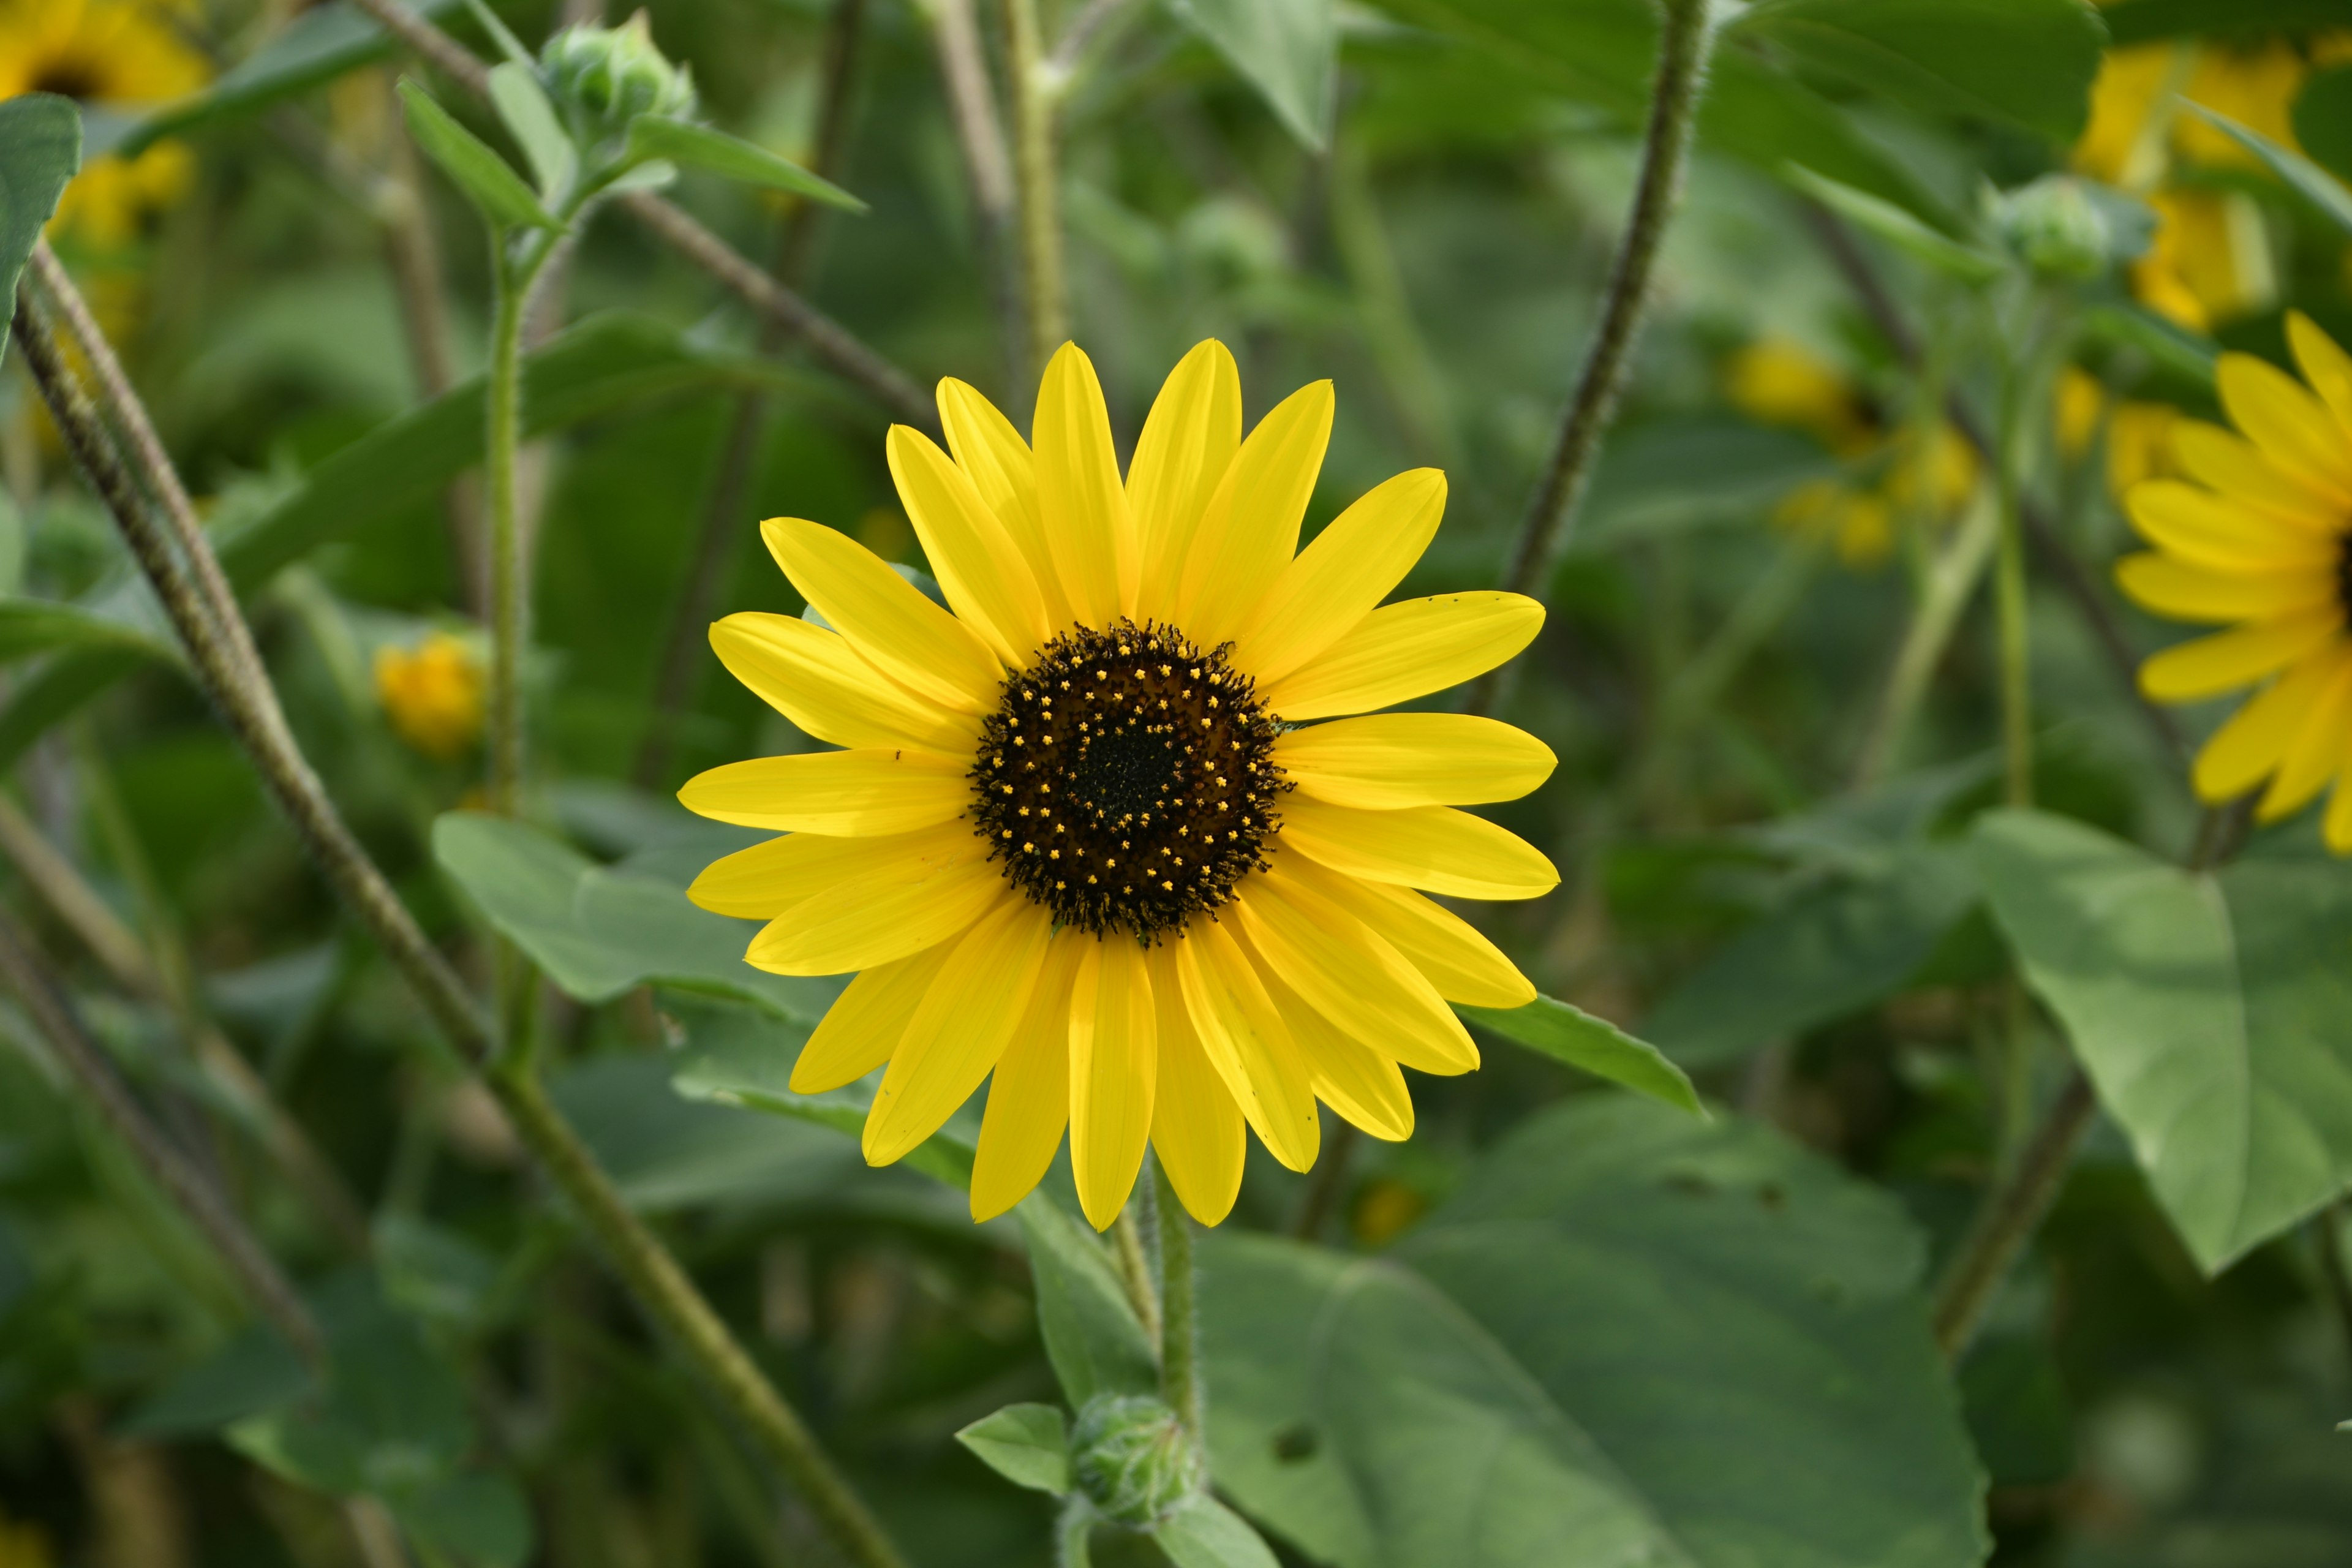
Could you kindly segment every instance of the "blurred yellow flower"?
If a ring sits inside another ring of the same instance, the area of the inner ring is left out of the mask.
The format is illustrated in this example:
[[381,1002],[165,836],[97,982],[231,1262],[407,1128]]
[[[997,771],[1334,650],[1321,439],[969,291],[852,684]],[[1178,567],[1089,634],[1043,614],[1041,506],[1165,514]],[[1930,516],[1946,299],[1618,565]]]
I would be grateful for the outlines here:
[[56,1561],[45,1531],[33,1524],[17,1524],[0,1515],[0,1568],[52,1568]]
[[2172,477],[2178,470],[2170,457],[2170,438],[2180,414],[2169,405],[2132,400],[2111,401],[2106,387],[2095,377],[2076,367],[2064,370],[2057,389],[2054,421],[2060,449],[2068,458],[2079,458],[2090,450],[2104,424],[2106,447],[2105,479],[2110,493],[2120,501],[2137,484],[2148,479]]
[[1852,457],[1867,448],[1876,437],[1876,418],[1848,379],[1835,367],[1791,340],[1767,336],[1744,346],[1730,356],[1724,372],[1725,393],[1735,406],[1759,423],[1805,430],[1837,455]]
[[[182,97],[202,86],[211,74],[205,59],[183,37],[168,8],[150,0],[0,0],[0,100],[39,90],[113,110],[129,110]],[[129,159],[106,154],[90,160],[66,190],[52,223],[53,231],[69,230],[96,248],[117,248],[133,237],[142,215],[179,196],[189,180],[194,163],[184,145],[161,142]]]
[[1427,1198],[1415,1188],[1389,1177],[1376,1177],[1366,1184],[1354,1204],[1350,1216],[1350,1229],[1356,1240],[1366,1247],[1381,1247],[1416,1222],[1430,1206]]
[[2119,562],[2116,579],[2127,595],[2156,615],[2232,628],[2168,648],[2142,665],[2141,688],[2158,701],[2195,702],[2266,682],[2213,736],[2198,756],[2191,779],[2200,798],[2218,805],[2264,785],[2257,819],[2272,822],[2299,810],[2335,786],[2322,828],[2331,851],[2352,855],[2352,359],[2299,311],[2288,314],[2289,342],[2309,388],[2263,360],[2237,353],[2221,356],[2216,380],[2223,405],[2240,435],[2194,420],[2179,421],[2172,446],[2186,479],[2154,479],[2131,489],[2126,507],[2137,530],[2156,548]]
[[378,696],[395,731],[412,746],[431,756],[447,760],[464,753],[479,737],[484,724],[485,679],[478,663],[465,643],[446,633],[431,633],[413,650],[386,645],[378,649],[373,667]]

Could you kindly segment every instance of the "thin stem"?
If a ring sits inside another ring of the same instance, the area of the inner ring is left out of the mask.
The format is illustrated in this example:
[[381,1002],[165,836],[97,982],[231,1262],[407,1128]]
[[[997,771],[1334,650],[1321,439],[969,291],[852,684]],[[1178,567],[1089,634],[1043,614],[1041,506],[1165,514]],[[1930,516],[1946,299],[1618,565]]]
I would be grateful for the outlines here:
[[2000,699],[2006,803],[2014,808],[2032,805],[2032,726],[2025,545],[2019,503],[2021,483],[2019,457],[2022,392],[2013,385],[2004,398],[2000,437],[1997,444],[1996,479],[2000,522],[1995,575]]
[[0,911],[0,978],[15,994],[58,1060],[108,1127],[216,1252],[258,1310],[313,1367],[323,1365],[326,1342],[298,1291],[239,1218],[210,1179],[157,1128],[120,1079],[65,995],[51,979],[14,917]]
[[814,1436],[750,1358],[669,1252],[634,1213],[569,1125],[558,1114],[533,1072],[501,1069],[491,1074],[492,1086],[520,1135],[564,1192],[639,1303],[688,1354],[721,1400],[796,1489],[850,1561],[868,1568],[903,1568],[903,1560],[869,1511],[820,1448]]
[[2000,508],[1979,500],[1929,568],[1927,584],[1891,664],[1885,688],[1857,755],[1852,786],[1859,791],[1875,784],[1888,770],[1965,609],[1994,552],[2000,531]]
[[971,0],[927,0],[924,8],[929,17],[951,116],[973,194],[984,265],[988,270],[1013,384],[1019,384],[1024,353],[1024,318],[1013,245],[1017,200],[1011,160],[998,114]]
[[1003,0],[1016,138],[1015,171],[1020,200],[1028,331],[1029,375],[1035,376],[1067,337],[1063,256],[1055,159],[1053,122],[1058,77],[1044,55],[1035,0]]
[[[489,700],[489,802],[493,811],[513,816],[520,807],[524,750],[524,728],[520,688],[521,658],[528,610],[528,581],[516,492],[517,463],[520,435],[520,353],[530,282],[537,269],[510,267],[499,257],[486,392],[487,417],[485,475],[488,500],[492,650]],[[503,236],[493,238],[502,248]]]
[[1196,1301],[1197,1283],[1192,1222],[1158,1158],[1147,1155],[1158,1195],[1161,1322],[1160,1377],[1163,1397],[1199,1442],[1205,1442],[1205,1385],[1201,1372]]
[[1139,1181],[1110,1230],[1115,1257],[1121,1280],[1148,1341],[1158,1342],[1162,1321],[1159,1285],[1155,1281],[1151,1256],[1159,1223],[1155,1186],[1149,1180]]
[[1633,206],[1604,289],[1598,324],[1539,485],[1529,505],[1503,584],[1511,592],[1533,591],[1574,515],[1602,437],[1614,417],[1647,304],[1657,255],[1681,190],[1711,32],[1709,0],[1664,0],[1659,51]]
[[2095,1115],[2097,1100],[2086,1074],[2076,1065],[2002,1182],[1990,1193],[1940,1281],[1935,1296],[1931,1322],[1937,1344],[1947,1357],[1956,1359],[1968,1346],[1991,1298],[2053,1202],[2069,1167],[2075,1146]]
[[1290,1233],[1297,1239],[1317,1241],[1346,1192],[1354,1152],[1361,1135],[1351,1122],[1341,1120],[1324,1142]]

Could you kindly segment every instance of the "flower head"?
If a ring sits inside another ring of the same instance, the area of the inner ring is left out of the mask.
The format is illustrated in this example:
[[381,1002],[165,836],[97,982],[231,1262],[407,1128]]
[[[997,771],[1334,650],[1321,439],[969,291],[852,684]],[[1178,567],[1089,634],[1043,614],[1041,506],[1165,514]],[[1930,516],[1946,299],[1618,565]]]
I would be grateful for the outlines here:
[[897,489],[949,606],[943,609],[846,535],[798,519],[764,524],[770,551],[824,621],[740,613],[712,627],[713,647],[739,679],[835,751],[737,763],[691,780],[679,797],[701,815],[787,834],[708,868],[691,891],[706,909],[767,921],[746,958],[779,973],[858,973],[808,1042],[792,1080],[804,1093],[842,1086],[887,1064],[864,1131],[866,1158],[882,1164],[909,1152],[990,1079],[971,1197],[975,1218],[1003,1212],[1036,1184],[1067,1130],[1081,1204],[1098,1227],[1118,1215],[1150,1143],[1191,1213],[1214,1224],[1236,1196],[1247,1126],[1284,1164],[1306,1170],[1318,1152],[1318,1100],[1375,1137],[1406,1137],[1413,1114],[1400,1064],[1439,1074],[1471,1070],[1478,1054],[1446,1001],[1515,1007],[1534,989],[1489,942],[1415,889],[1467,898],[1529,899],[1557,884],[1549,861],[1514,836],[1455,807],[1524,795],[1549,773],[1550,751],[1509,725],[1453,713],[1370,713],[1475,677],[1517,653],[1541,626],[1541,606],[1516,594],[1464,593],[1383,605],[1435,531],[1446,488],[1433,469],[1399,475],[1359,500],[1302,552],[1296,543],[1330,430],[1328,383],[1293,394],[1243,438],[1239,379],[1230,353],[1211,341],[1176,366],[1121,477],[1092,364],[1066,344],[1045,370],[1031,443],[971,388],[950,379],[939,391],[949,451],[903,426],[887,441]]
[[2216,369],[2221,401],[2239,434],[2185,418],[2175,426],[2174,451],[2186,479],[2151,479],[2132,489],[2126,503],[2134,524],[2155,549],[2121,561],[2116,577],[2126,595],[2155,614],[2233,628],[2167,649],[2143,665],[2140,683],[2148,696],[2162,701],[2198,701],[2260,684],[2263,688],[2211,737],[2197,759],[2192,778],[2200,798],[2220,805],[2264,785],[2257,817],[2271,822],[2303,808],[2335,785],[2323,826],[2330,849],[2352,854],[2352,359],[2301,313],[2289,314],[2289,340],[2307,387],[2262,359],[2224,353]]
[[430,756],[446,760],[458,757],[475,743],[483,730],[486,686],[480,665],[466,644],[446,633],[434,632],[411,650],[388,645],[378,648],[373,667],[377,693],[394,729],[409,744]]

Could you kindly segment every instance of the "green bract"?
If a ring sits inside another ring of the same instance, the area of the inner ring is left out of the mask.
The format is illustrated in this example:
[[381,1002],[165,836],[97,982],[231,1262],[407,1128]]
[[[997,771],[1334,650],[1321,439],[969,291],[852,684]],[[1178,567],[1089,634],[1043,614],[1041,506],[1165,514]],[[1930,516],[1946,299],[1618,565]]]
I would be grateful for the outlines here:
[[1079,1413],[1071,1438],[1071,1473],[1078,1492],[1110,1520],[1139,1529],[1160,1524],[1202,1488],[1207,1476],[1202,1456],[1173,1410],[1156,1396],[1103,1394],[1089,1400]]
[[670,63],[655,44],[642,11],[618,27],[574,26],[554,36],[541,50],[541,66],[548,90],[570,130],[583,148],[596,147],[625,134],[631,122],[643,115],[686,116],[693,111],[697,100],[689,70]]

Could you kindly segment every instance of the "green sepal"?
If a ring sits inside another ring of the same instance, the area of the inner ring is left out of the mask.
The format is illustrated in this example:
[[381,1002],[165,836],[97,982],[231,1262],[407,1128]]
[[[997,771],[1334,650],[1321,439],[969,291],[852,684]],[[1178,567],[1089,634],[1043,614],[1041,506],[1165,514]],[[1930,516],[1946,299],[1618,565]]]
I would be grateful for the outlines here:
[[1059,1497],[1071,1491],[1072,1477],[1066,1423],[1061,1409],[1041,1404],[1016,1404],[1001,1409],[957,1431],[956,1439],[999,1475],[1024,1487]]

